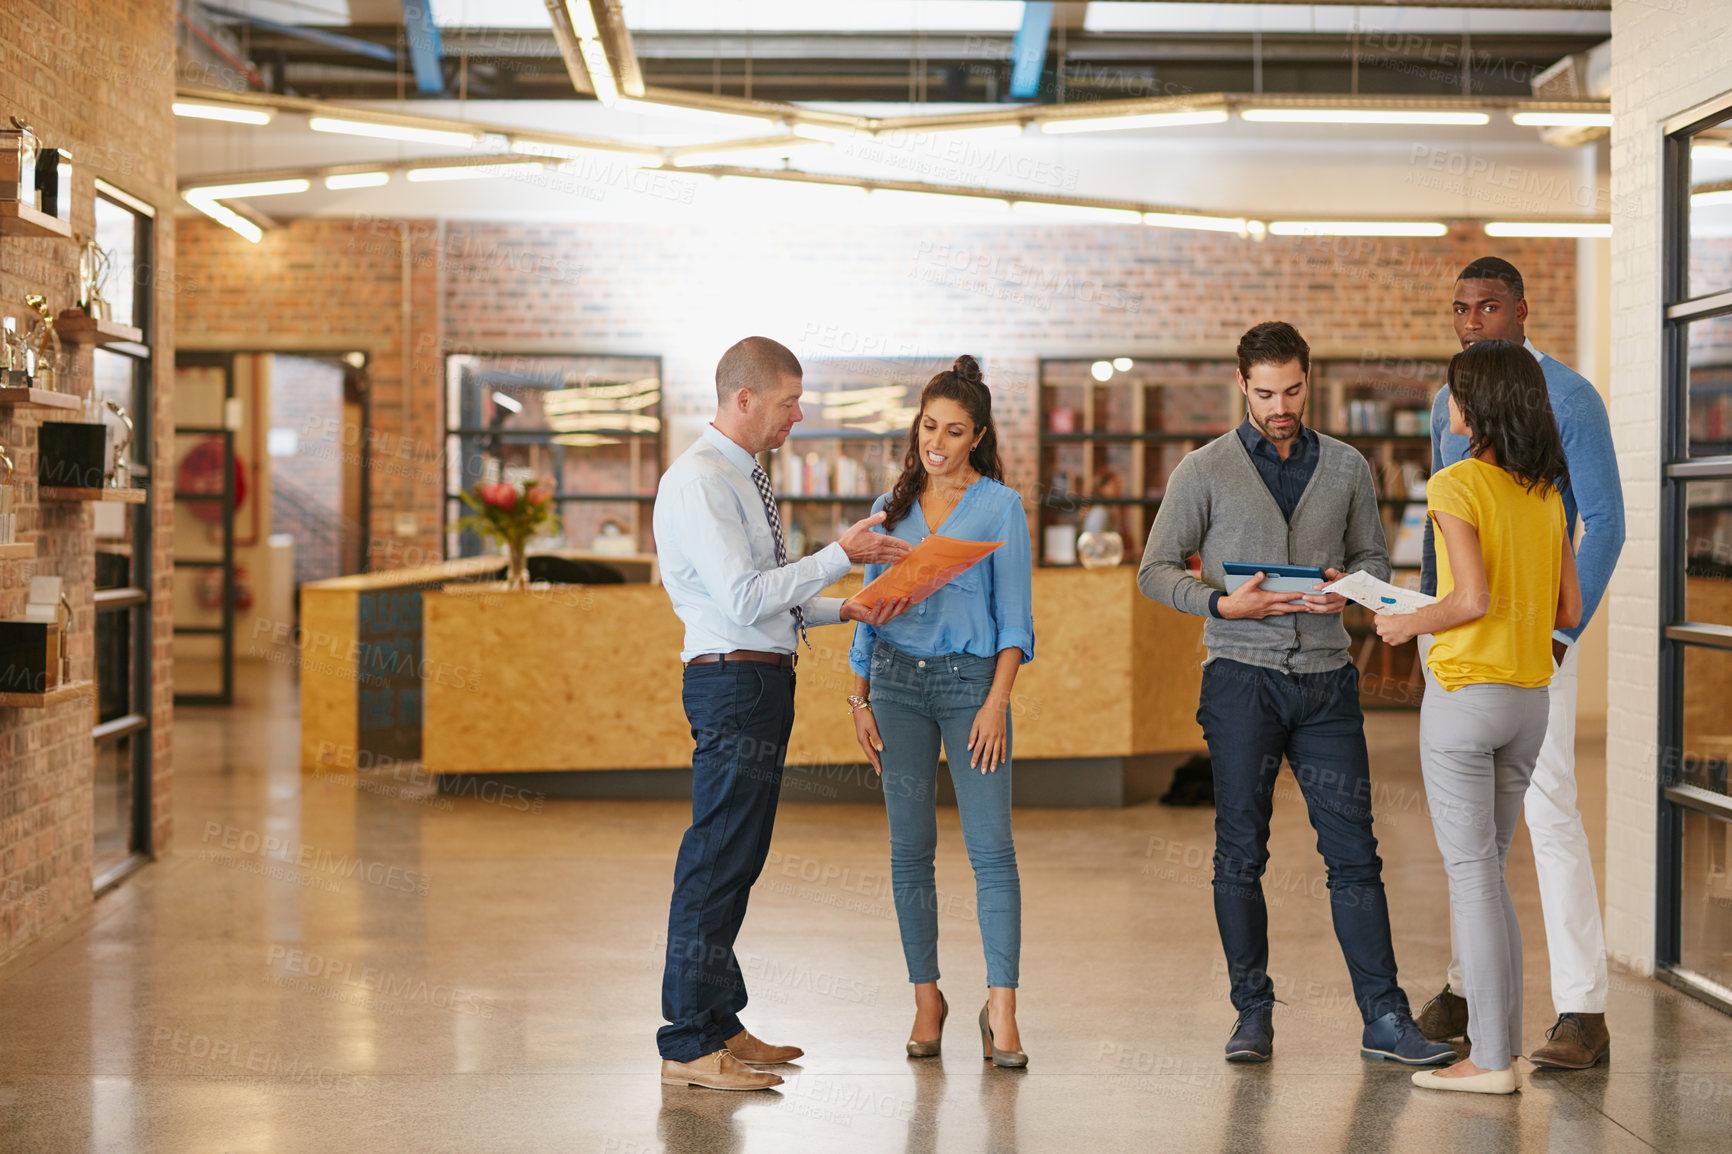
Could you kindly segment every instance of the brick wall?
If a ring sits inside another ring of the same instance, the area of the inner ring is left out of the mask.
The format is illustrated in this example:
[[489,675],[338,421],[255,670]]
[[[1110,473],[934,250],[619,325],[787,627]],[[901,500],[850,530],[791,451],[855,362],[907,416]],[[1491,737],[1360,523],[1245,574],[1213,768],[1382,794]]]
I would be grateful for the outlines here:
[[1605,926],[1609,953],[1642,969],[1651,968],[1655,943],[1659,594],[1659,516],[1662,421],[1662,219],[1661,214],[1662,122],[1732,89],[1732,26],[1723,19],[1699,19],[1681,5],[1618,2],[1613,5],[1612,76],[1614,127],[1612,135],[1613,279],[1611,374],[1613,427],[1625,492],[1628,536],[1610,591],[1610,674],[1608,722],[1607,876]]
[[[1534,310],[1529,330],[1539,346],[1569,361],[1576,349],[1574,241],[1489,241],[1471,224],[1438,239],[1270,238],[1262,242],[1144,228],[992,226],[676,229],[648,226],[309,219],[272,232],[258,247],[209,222],[182,219],[179,261],[201,291],[182,304],[181,346],[372,349],[373,421],[377,433],[371,536],[376,567],[412,564],[438,554],[441,431],[445,354],[533,352],[656,354],[663,357],[669,457],[684,450],[713,412],[714,361],[731,342],[754,331],[778,338],[810,361],[977,353],[986,359],[1009,481],[1028,492],[1037,483],[1035,383],[1041,356],[1229,355],[1244,327],[1278,315],[1299,324],[1320,355],[1369,360],[1450,352],[1448,293],[1455,272],[1475,256],[1496,251],[1524,269]],[[401,403],[402,234],[408,234],[412,306],[409,411]],[[418,533],[394,537],[397,513],[415,514]]]
[[[73,228],[87,236],[94,232],[93,178],[99,176],[157,208],[156,262],[138,291],[154,294],[153,445],[134,447],[159,477],[169,453],[175,292],[172,227],[174,131],[169,107],[173,88],[173,4],[168,0],[70,0],[59,4],[0,4],[0,123],[15,115],[27,120],[48,143],[69,149],[74,157]],[[0,709],[0,960],[81,912],[91,902],[93,805],[92,709],[88,699],[39,710]],[[35,561],[0,561],[0,618],[21,617],[30,575],[60,575],[74,610],[69,647],[74,680],[93,677],[93,519],[88,505],[37,503],[35,445],[42,411],[0,407],[0,437],[18,464],[19,538],[37,542]],[[151,507],[155,550],[153,565],[152,829],[156,852],[167,849],[172,832],[170,615],[171,507],[165,492],[156,490]],[[45,291],[55,312],[71,304],[77,287],[77,249],[72,241],[0,237],[0,299],[7,314],[20,315],[25,294]],[[86,395],[92,388],[92,353],[68,345],[59,388]]]
[[[652,226],[308,219],[268,233],[257,247],[209,221],[182,218],[178,258],[183,274],[200,288],[181,305],[181,347],[370,349],[376,443],[372,528],[374,565],[392,568],[438,556],[439,492],[444,356],[449,353],[573,352],[662,355],[669,459],[687,446],[714,412],[714,362],[728,345],[751,332],[776,337],[807,360],[978,354],[986,360],[1009,480],[1027,493],[1035,484],[1036,377],[1041,356],[1227,356],[1249,324],[1277,316],[1296,322],[1320,355],[1356,360],[1450,353],[1449,293],[1454,273],[1477,255],[1502,254],[1524,271],[1533,308],[1529,331],[1538,346],[1568,361],[1576,354],[1575,242],[1489,239],[1469,223],[1438,239],[1270,238],[1263,241],[1135,227],[1015,226],[669,228]],[[401,313],[406,275],[412,302],[409,404],[403,408]],[[393,536],[398,512],[416,516],[417,534]]]

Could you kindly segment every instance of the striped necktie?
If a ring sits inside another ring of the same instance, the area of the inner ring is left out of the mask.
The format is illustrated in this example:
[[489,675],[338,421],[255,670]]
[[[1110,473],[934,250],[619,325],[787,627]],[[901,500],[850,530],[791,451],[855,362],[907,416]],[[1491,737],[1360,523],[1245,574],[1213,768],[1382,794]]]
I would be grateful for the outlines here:
[[[760,466],[754,466],[752,478],[764,506],[773,535],[777,566],[787,565],[787,559],[784,535],[777,504],[767,474]],[[802,608],[796,604],[791,610],[795,620],[799,639],[811,649]]]

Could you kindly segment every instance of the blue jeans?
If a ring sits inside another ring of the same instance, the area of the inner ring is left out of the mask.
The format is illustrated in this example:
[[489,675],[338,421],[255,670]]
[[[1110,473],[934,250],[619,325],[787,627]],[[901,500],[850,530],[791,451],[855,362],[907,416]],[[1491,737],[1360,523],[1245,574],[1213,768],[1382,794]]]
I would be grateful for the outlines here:
[[662,1058],[685,1063],[719,1049],[743,1028],[737,1015],[747,1003],[747,993],[733,947],[746,912],[750,889],[762,870],[770,843],[794,709],[795,674],[791,668],[743,661],[688,666],[684,672],[683,701],[694,739],[692,821],[681,842],[675,867],[662,995],[662,1014],[669,1024],[658,1030],[658,1047]]
[[1333,925],[1349,969],[1356,1001],[1366,1023],[1409,1006],[1397,979],[1386,898],[1372,822],[1370,774],[1356,670],[1351,664],[1323,674],[1292,674],[1217,658],[1205,665],[1198,715],[1212,759],[1216,806],[1213,892],[1217,922],[1229,970],[1233,1004],[1240,1012],[1275,999],[1268,968],[1267,911],[1261,881],[1269,856],[1267,846],[1274,791],[1283,758],[1292,766],[1325,862]]
[[1006,760],[988,775],[969,767],[968,739],[974,718],[984,704],[995,674],[996,658],[957,654],[920,658],[878,640],[873,653],[869,680],[873,710],[884,747],[880,757],[891,844],[892,890],[910,983],[937,982],[938,897],[933,862],[937,843],[936,776],[941,741],[948,760],[966,846],[975,877],[977,913],[990,987],[1017,987],[1020,947],[1020,884],[1011,829],[1011,772],[1008,718]]

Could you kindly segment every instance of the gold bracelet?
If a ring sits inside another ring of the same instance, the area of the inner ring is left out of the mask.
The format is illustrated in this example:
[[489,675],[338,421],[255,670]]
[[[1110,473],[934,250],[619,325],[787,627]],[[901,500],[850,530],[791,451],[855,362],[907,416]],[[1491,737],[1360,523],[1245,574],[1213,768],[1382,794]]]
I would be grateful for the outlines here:
[[871,710],[871,705],[869,699],[850,694],[847,699],[849,706],[848,712],[851,716],[857,709],[862,709]]

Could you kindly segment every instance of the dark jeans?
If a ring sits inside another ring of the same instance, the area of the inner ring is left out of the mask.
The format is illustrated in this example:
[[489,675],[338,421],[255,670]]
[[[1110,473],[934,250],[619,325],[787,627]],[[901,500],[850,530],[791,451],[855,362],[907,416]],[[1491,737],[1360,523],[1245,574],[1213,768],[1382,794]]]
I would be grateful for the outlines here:
[[1351,664],[1324,674],[1290,674],[1218,658],[1205,665],[1198,716],[1212,757],[1216,802],[1213,891],[1217,921],[1229,969],[1233,1004],[1240,1012],[1275,998],[1268,970],[1267,910],[1261,880],[1269,858],[1267,847],[1275,786],[1283,758],[1290,764],[1304,799],[1326,869],[1333,924],[1350,972],[1356,1002],[1366,1022],[1409,1006],[1399,985],[1376,840],[1372,830],[1371,787],[1356,668]]
[[747,993],[733,947],[746,912],[750,889],[762,870],[771,839],[788,740],[793,722],[795,675],[791,668],[744,661],[689,666],[684,670],[683,701],[695,743],[693,759],[693,820],[682,840],[676,863],[662,995],[662,1014],[669,1024],[657,1031],[661,1057],[683,1063],[719,1049],[743,1028],[737,1015],[747,1005]]

